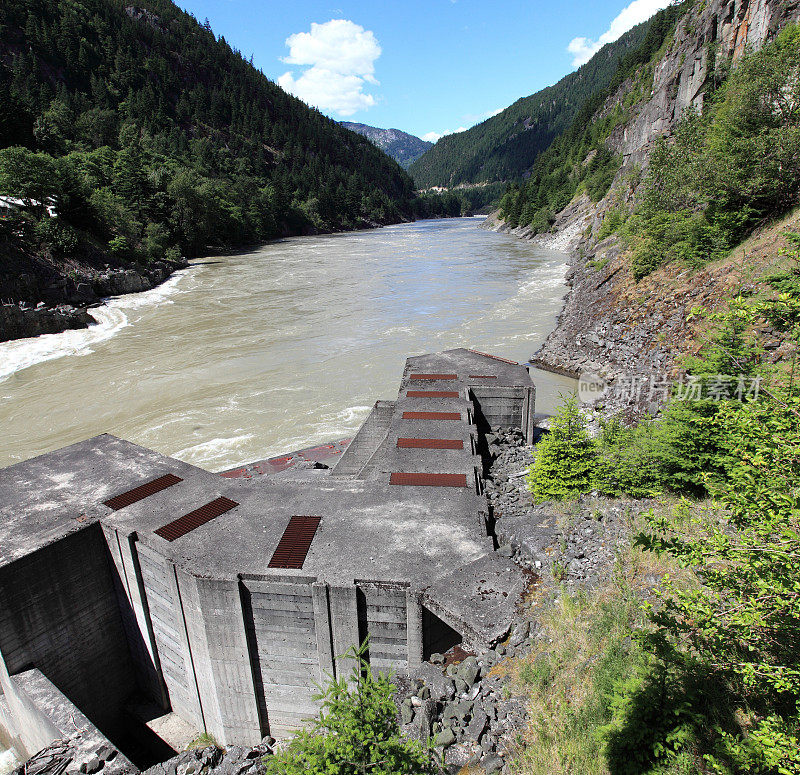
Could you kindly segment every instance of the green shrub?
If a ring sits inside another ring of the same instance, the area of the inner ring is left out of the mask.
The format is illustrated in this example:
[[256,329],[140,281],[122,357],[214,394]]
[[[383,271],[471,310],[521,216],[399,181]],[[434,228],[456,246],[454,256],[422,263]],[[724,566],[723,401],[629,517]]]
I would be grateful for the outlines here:
[[662,492],[664,487],[661,463],[660,441],[654,431],[656,425],[651,422],[643,421],[636,427],[625,426],[615,419],[602,423],[602,432],[599,440],[598,489],[606,495],[614,496],[624,494],[634,497],[652,497]]
[[109,251],[116,256],[127,257],[131,251],[129,240],[124,236],[117,236],[109,241]]
[[527,485],[536,500],[563,500],[573,498],[593,488],[596,476],[597,454],[596,444],[589,436],[585,420],[578,409],[577,400],[574,396],[569,396],[564,401],[552,423],[550,431],[537,445],[535,463],[530,467],[527,478]]
[[432,775],[436,770],[430,753],[418,743],[401,738],[397,721],[397,709],[393,698],[395,690],[389,676],[383,673],[374,674],[365,659],[368,645],[366,641],[359,649],[353,648],[345,655],[354,660],[355,665],[349,679],[332,680],[316,699],[323,700],[320,716],[311,728],[298,732],[284,751],[263,760],[266,774],[279,775],[310,775],[315,772],[330,775]]
[[57,219],[45,216],[35,224],[34,231],[41,243],[57,254],[64,255],[71,255],[77,250],[79,243],[79,236],[73,228]]
[[626,219],[627,213],[624,205],[618,204],[612,207],[607,211],[597,235],[597,240],[601,241],[617,231],[622,226]]
[[549,231],[555,220],[554,212],[547,206],[536,211],[529,223],[530,226],[534,233],[538,234]]

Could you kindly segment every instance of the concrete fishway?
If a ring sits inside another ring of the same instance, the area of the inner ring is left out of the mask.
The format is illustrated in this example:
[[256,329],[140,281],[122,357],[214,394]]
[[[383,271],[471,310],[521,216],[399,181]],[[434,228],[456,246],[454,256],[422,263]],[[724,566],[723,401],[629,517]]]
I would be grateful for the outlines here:
[[[488,505],[483,490],[483,435],[490,426],[520,427],[529,438],[533,430],[536,391],[525,367],[481,353],[461,349],[408,358],[396,400],[379,402],[349,445],[330,445],[331,469],[316,466],[313,455],[287,454],[284,464],[252,464],[220,476],[105,434],[0,471],[0,624],[1,684],[9,705],[46,719],[50,710],[27,701],[17,676],[34,667],[112,741],[118,736],[126,705],[136,693],[215,737],[221,744],[256,744],[266,733],[282,737],[316,714],[316,683],[350,670],[340,657],[368,637],[370,662],[375,669],[414,670],[448,637],[477,648],[489,648],[507,633],[524,584],[519,568],[495,552]],[[26,751],[24,722],[11,711],[0,719]]]

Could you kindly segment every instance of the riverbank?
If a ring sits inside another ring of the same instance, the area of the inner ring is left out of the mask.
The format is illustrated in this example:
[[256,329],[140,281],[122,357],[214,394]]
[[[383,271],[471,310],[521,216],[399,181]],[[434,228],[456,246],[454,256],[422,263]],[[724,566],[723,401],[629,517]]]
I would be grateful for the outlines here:
[[178,261],[157,261],[145,266],[130,268],[105,266],[101,268],[76,264],[64,272],[54,266],[37,265],[33,271],[18,272],[12,280],[4,275],[0,305],[0,342],[32,337],[88,327],[97,322],[89,311],[102,303],[107,297],[147,291],[160,285],[172,276],[175,271],[186,268],[189,264],[185,258]]
[[[169,279],[176,271],[188,267],[190,262],[185,257],[175,261],[163,259],[144,265],[120,262],[115,265],[101,262],[108,256],[87,256],[83,259],[58,261],[20,254],[12,255],[0,259],[0,342],[85,328],[97,322],[89,311],[109,297],[151,290]],[[297,235],[286,234],[283,238],[354,234],[384,228],[384,224],[368,221],[362,228],[346,231],[320,232],[316,230]],[[231,253],[260,249],[269,243],[234,248]],[[222,250],[209,250],[191,260],[196,260],[226,253]]]
[[[632,418],[659,412],[665,393],[657,387],[682,376],[684,357],[696,355],[705,342],[705,324],[702,317],[690,314],[696,307],[712,312],[721,308],[743,287],[751,294],[758,291],[764,277],[781,266],[786,233],[800,231],[800,209],[776,222],[764,226],[724,258],[696,269],[677,262],[659,268],[638,282],[633,278],[623,246],[614,235],[598,242],[597,238],[602,219],[585,196],[578,198],[560,214],[550,233],[531,236],[530,229],[510,229],[494,214],[482,227],[524,239],[544,248],[565,247],[569,252],[566,282],[569,289],[556,325],[530,360],[540,368],[574,376],[591,375],[601,378],[608,388],[592,406],[606,415],[622,413]],[[785,354],[779,333],[766,326],[758,333],[771,361],[776,362]]]

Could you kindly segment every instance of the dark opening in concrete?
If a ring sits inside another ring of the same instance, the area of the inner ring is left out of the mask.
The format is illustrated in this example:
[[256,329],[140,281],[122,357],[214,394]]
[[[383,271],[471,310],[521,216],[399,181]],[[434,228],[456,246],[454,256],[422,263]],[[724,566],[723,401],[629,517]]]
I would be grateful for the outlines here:
[[423,659],[427,661],[433,653],[443,654],[456,645],[462,643],[462,636],[423,605],[422,610],[423,644]]

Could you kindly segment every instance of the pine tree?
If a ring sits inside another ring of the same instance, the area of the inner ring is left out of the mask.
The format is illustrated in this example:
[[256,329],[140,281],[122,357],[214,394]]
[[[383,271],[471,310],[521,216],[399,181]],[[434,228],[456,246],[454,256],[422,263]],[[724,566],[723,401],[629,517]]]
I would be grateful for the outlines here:
[[527,481],[528,488],[537,501],[570,499],[593,489],[597,472],[598,456],[596,443],[589,436],[585,419],[581,414],[574,396],[566,398],[553,421],[550,431],[537,445],[534,463],[529,470]]

